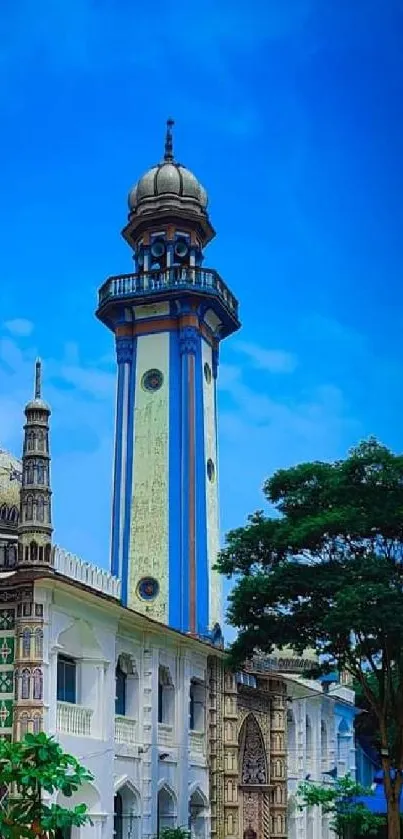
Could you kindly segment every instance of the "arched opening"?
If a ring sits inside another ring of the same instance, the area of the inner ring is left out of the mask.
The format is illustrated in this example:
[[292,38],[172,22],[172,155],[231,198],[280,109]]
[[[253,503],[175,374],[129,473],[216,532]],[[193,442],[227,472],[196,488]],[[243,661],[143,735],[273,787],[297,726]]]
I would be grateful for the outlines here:
[[[81,827],[73,827],[67,835],[68,839],[94,839],[94,837],[99,835],[96,826],[103,817],[100,805],[100,797],[96,788],[91,783],[86,782],[70,797],[66,797],[60,791],[57,796],[56,803],[65,808],[71,810],[76,806],[82,804],[86,804],[92,823],[92,826],[88,823]],[[63,832],[60,836],[64,839]]]
[[176,804],[174,796],[171,790],[164,786],[158,791],[157,808],[157,836],[159,837],[163,830],[175,827],[176,825]]
[[308,773],[312,771],[313,767],[314,758],[313,749],[313,734],[312,725],[309,716],[306,716],[305,731],[306,758],[306,768]]
[[345,719],[342,719],[339,725],[337,735],[337,746],[338,762],[342,763],[345,770],[347,767],[349,755],[350,736],[350,732],[348,724]]
[[124,784],[116,793],[114,799],[114,839],[140,839],[140,799],[138,793],[131,788],[128,784]]
[[174,691],[173,684],[170,672],[168,668],[164,666],[159,666],[158,681],[158,723],[163,724],[172,725],[174,718]]
[[240,739],[242,760],[241,761],[241,784],[254,786],[268,783],[268,775],[265,748],[263,739],[260,727],[254,715],[250,714],[246,717],[241,730]]
[[288,774],[292,776],[296,776],[298,771],[297,746],[296,725],[294,716],[291,710],[288,710],[287,715],[287,740]]
[[189,801],[189,828],[191,839],[205,839],[206,835],[207,799],[198,787],[191,795]]

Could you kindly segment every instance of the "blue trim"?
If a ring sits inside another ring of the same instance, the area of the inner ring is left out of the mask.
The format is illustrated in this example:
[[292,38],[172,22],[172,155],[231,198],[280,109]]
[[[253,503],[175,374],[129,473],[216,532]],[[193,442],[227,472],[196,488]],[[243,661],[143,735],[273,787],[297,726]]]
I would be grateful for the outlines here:
[[124,365],[119,363],[118,369],[117,404],[116,410],[115,433],[115,456],[114,473],[113,496],[112,531],[111,574],[121,578],[121,570],[119,567],[119,539],[120,517],[120,508],[121,500],[120,496],[121,480],[122,458],[122,435],[121,435],[123,411],[123,387],[124,377],[123,375]]
[[209,578],[207,532],[206,477],[206,456],[204,426],[204,401],[203,396],[204,376],[202,354],[202,340],[199,336],[195,360],[195,398],[196,412],[195,416],[196,424],[195,443],[196,449],[195,454],[196,464],[195,475],[196,485],[195,489],[196,497],[196,592],[197,614],[197,629],[199,634],[204,635],[209,627]]
[[188,432],[189,420],[188,357],[185,352],[181,356],[182,403],[181,408],[181,453],[180,488],[182,505],[181,514],[181,545],[180,566],[179,570],[181,589],[180,616],[180,624],[178,628],[185,632],[189,630],[189,566],[188,562],[189,554],[189,498],[188,494],[189,478],[189,462],[188,458],[189,438]]
[[125,507],[122,552],[122,579],[121,598],[124,605],[127,605],[128,599],[129,573],[129,557],[131,525],[132,487],[134,451],[134,423],[135,401],[136,361],[137,339],[134,339],[132,362],[130,366],[128,390],[128,404],[127,409],[128,413],[127,424],[126,474],[126,482],[125,487],[126,495],[124,501]]
[[181,362],[179,351],[179,337],[177,331],[171,331],[169,337],[169,472],[169,508],[168,515],[169,539],[168,543],[169,557],[168,563],[169,579],[169,600],[168,619],[169,625],[177,629],[181,629],[181,605],[183,598],[183,580],[182,563],[183,551],[181,543],[181,519],[182,515],[181,504],[182,495],[181,488]]

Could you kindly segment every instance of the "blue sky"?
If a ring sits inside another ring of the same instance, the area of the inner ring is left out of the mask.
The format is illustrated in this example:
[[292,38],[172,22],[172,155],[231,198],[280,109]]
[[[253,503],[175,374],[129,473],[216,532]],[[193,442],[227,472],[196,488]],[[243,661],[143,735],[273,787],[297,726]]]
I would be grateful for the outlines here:
[[98,565],[108,565],[114,405],[114,351],[112,337],[93,317],[97,288],[109,274],[131,271],[131,255],[119,234],[127,216],[126,194],[139,175],[161,157],[166,116],[174,116],[177,158],[194,170],[209,191],[211,217],[218,234],[205,263],[217,268],[240,300],[243,329],[223,346],[220,381],[221,518],[223,531],[242,523],[248,513],[262,505],[261,484],[274,469],[307,459],[339,457],[359,439],[373,433],[397,450],[403,450],[402,275],[403,11],[400,0],[219,0],[193,6],[187,2],[142,4],[127,0],[16,0],[5,3],[0,24],[0,109],[2,164],[0,218],[0,446],[21,451],[22,407],[31,393],[35,354],[43,356],[46,396],[53,408],[52,433],[55,541]]

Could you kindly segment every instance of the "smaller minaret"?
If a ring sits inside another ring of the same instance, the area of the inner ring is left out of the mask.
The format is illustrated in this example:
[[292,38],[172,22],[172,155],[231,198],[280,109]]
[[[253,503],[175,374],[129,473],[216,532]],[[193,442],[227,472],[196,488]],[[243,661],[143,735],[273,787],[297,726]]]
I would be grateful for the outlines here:
[[50,407],[42,400],[41,387],[41,362],[38,358],[35,367],[35,381],[34,398],[25,407],[26,422],[24,426],[24,439],[22,463],[22,482],[20,498],[20,514],[18,532],[19,543],[18,552],[18,566],[50,566],[52,554],[51,545],[52,530],[51,517],[50,462],[49,443],[49,425]]

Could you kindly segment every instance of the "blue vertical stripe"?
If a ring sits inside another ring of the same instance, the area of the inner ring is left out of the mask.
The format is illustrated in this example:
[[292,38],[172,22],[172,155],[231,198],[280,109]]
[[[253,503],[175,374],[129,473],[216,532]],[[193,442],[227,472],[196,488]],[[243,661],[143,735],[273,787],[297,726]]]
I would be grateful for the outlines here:
[[197,609],[197,630],[199,634],[205,635],[209,625],[209,579],[207,533],[206,474],[206,445],[204,429],[203,369],[202,352],[202,340],[199,336],[195,361],[195,400],[196,410],[195,417],[196,423],[195,446],[196,468],[196,563]]
[[130,366],[127,409],[128,413],[127,424],[126,479],[125,488],[126,498],[121,502],[125,505],[124,516],[122,571],[122,581],[121,598],[124,605],[127,605],[128,599],[130,569],[129,564],[130,537],[131,529],[132,487],[133,466],[134,452],[134,424],[135,402],[136,362],[137,338],[134,341],[132,362]]
[[183,577],[182,560],[183,554],[181,524],[182,514],[181,467],[181,447],[182,443],[181,412],[182,387],[181,376],[181,361],[179,349],[179,337],[177,331],[171,331],[169,338],[169,465],[168,473],[169,479],[169,523],[169,614],[168,619],[169,625],[177,629],[182,629],[181,605],[183,598]]
[[180,614],[180,629],[187,632],[189,628],[189,528],[189,497],[188,493],[189,483],[189,461],[188,457],[189,443],[189,399],[188,376],[188,355],[184,352],[181,357],[181,458],[180,481],[181,505],[181,554],[177,572],[178,582],[181,587]]
[[123,403],[124,371],[124,363],[118,364],[118,374],[117,399],[115,433],[115,456],[114,473],[113,496],[112,537],[111,574],[120,577],[121,573],[121,569],[119,566],[119,550],[121,487],[122,453],[122,435]]

